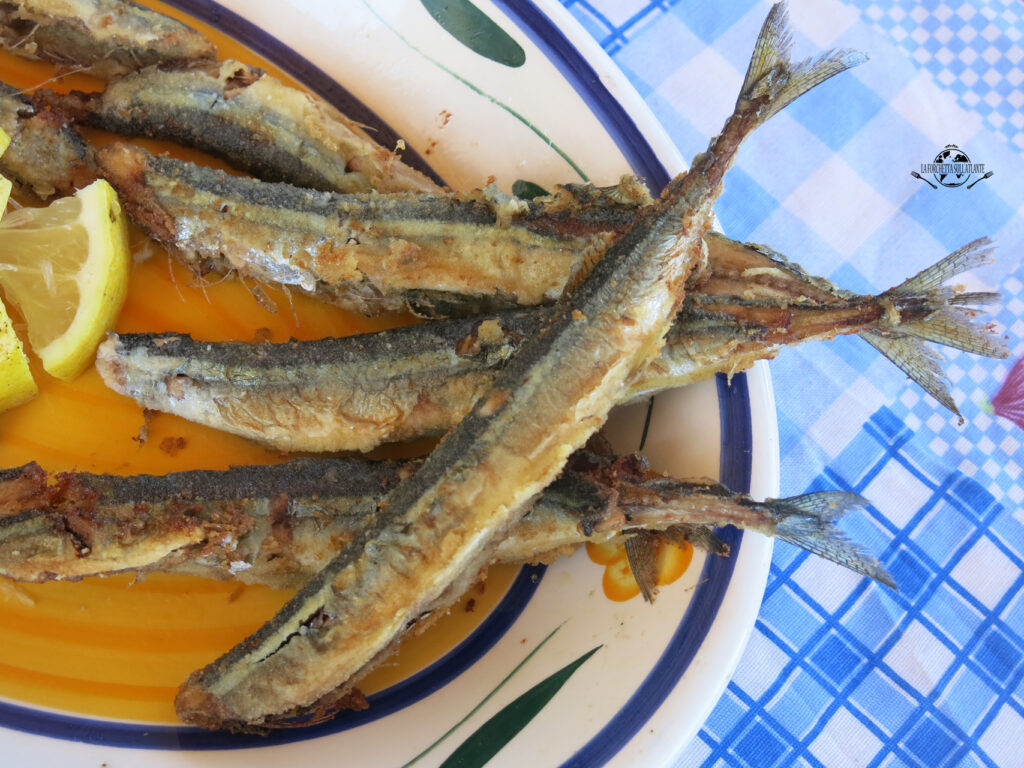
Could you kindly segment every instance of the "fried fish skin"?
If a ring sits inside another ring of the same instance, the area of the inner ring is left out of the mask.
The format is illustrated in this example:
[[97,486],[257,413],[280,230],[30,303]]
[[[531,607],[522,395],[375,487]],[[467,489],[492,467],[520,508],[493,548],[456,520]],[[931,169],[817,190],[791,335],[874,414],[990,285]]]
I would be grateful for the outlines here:
[[48,61],[64,66],[87,70],[91,74],[104,79],[133,71],[149,65],[182,66],[216,57],[216,49],[202,34],[178,21],[129,0],[22,0],[11,2],[5,1],[0,4],[0,42],[11,52],[23,57]]
[[[468,318],[455,318],[344,338],[280,343],[206,342],[177,334],[111,334],[98,350],[97,367],[107,385],[151,410],[164,411],[286,451],[368,451],[382,444],[429,434],[442,434],[459,422],[524,340],[532,336],[552,309],[537,307]],[[749,367],[755,360],[771,358],[784,346],[851,333],[888,345],[882,351],[955,414],[957,408],[921,340],[928,340],[990,357],[1006,356],[1006,347],[988,329],[971,320],[969,305],[993,300],[995,295],[964,294],[943,285],[961,272],[987,261],[990,243],[983,238],[954,252],[917,276],[875,297],[852,294],[807,273],[778,254],[708,233],[708,267],[688,295],[657,358],[631,380],[622,401]]]
[[314,95],[292,88],[261,70],[231,59],[171,70],[161,67],[148,67],[111,82],[103,92],[59,94],[39,91],[33,98],[55,108],[81,122],[122,135],[166,139],[206,151],[265,181],[279,181],[306,188],[347,193],[373,189],[384,192],[441,192],[441,187],[421,172],[403,163],[395,152],[379,145],[356,123]]
[[519,521],[527,501],[554,479],[568,458],[601,425],[631,374],[654,357],[683,298],[685,282],[703,254],[703,236],[712,225],[712,205],[741,140],[760,123],[814,85],[862,60],[845,52],[791,68],[787,60],[789,41],[782,6],[774,7],[763,28],[734,115],[689,172],[671,182],[659,200],[641,212],[630,229],[612,243],[582,281],[558,303],[550,319],[509,361],[483,396],[410,478],[399,484],[388,499],[386,522],[379,514],[269,622],[227,654],[192,675],[180,688],[175,705],[182,720],[205,727],[266,727],[307,708],[344,695],[362,675],[390,653],[421,616],[451,604],[470,585],[502,537]]
[[[465,298],[467,312],[502,303],[537,304],[559,296],[581,253],[600,253],[615,235],[608,228],[608,214],[591,224],[568,195],[541,203],[530,203],[492,191],[444,194],[340,195],[233,176],[177,160],[154,156],[142,149],[117,142],[96,152],[99,164],[132,215],[154,238],[175,250],[197,272],[236,270],[247,278],[293,286],[369,315],[382,310],[422,309],[436,293]],[[623,205],[623,217],[633,218],[634,207]]]
[[[175,473],[164,476],[125,476],[61,473],[51,478],[36,464],[0,471],[0,575],[22,581],[72,580],[122,572],[172,572],[286,588],[299,587],[354,537],[402,477],[414,471],[418,461],[303,458],[277,465]],[[707,481],[681,481],[652,471],[641,457],[601,455],[584,449],[573,455],[563,473],[532,503],[529,511],[495,549],[494,562],[548,562],[588,541],[601,542],[641,530],[657,532],[673,528],[718,554],[729,554],[710,528],[728,524],[788,540],[873,578],[892,583],[881,564],[842,538],[831,521],[864,502],[858,497],[838,492],[760,502]]]
[[98,170],[93,161],[91,149],[80,137],[66,117],[45,108],[38,108],[16,89],[0,82],[0,127],[11,139],[10,145],[0,157],[0,173],[41,199],[47,199],[56,194],[69,195],[99,177]]

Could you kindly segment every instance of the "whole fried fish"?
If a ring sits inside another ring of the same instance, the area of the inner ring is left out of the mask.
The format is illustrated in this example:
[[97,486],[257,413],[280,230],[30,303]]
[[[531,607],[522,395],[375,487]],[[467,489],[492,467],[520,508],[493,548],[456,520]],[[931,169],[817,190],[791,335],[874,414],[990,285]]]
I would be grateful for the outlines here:
[[377,191],[441,192],[441,187],[425,175],[401,161],[395,150],[382,147],[359,125],[316,96],[288,86],[263,71],[234,60],[195,64],[185,69],[149,67],[111,82],[103,92],[60,94],[43,90],[34,92],[31,99],[87,124],[123,135],[167,139],[214,154],[263,180],[287,182],[300,187],[339,192]]
[[632,194],[649,201],[647,191],[631,182],[603,194],[593,189],[581,205],[570,190],[533,202],[506,195],[492,186],[481,192],[434,194],[336,194],[231,175],[174,158],[156,156],[139,147],[116,142],[97,151],[97,161],[135,221],[198,273],[233,271],[262,282],[290,286],[365,314],[409,309],[425,316],[479,312],[493,307],[549,303],[560,296],[578,263],[591,263],[638,213]]
[[[384,443],[446,432],[463,417],[522,343],[536,333],[552,309],[540,306],[477,317],[442,320],[357,336],[281,343],[205,342],[180,334],[111,334],[98,350],[97,367],[107,385],[151,410],[167,412],[286,451],[368,451]],[[921,342],[925,339],[995,358],[1008,354],[1000,340],[973,321],[970,306],[997,299],[997,294],[961,293],[943,286],[953,277],[988,260],[990,242],[982,238],[951,254],[918,275],[875,297],[843,292],[821,278],[812,277],[777,254],[735,242],[714,233],[707,235],[708,267],[677,316],[658,357],[631,380],[621,396],[623,401],[749,367],[755,360],[773,357],[783,346],[856,332],[880,349],[949,410],[958,413],[935,358]]]
[[690,171],[672,180],[655,203],[644,209],[504,367],[471,410],[411,476],[398,485],[387,500],[387,514],[370,514],[367,526],[289,601],[271,621],[221,658],[189,677],[180,690],[175,705],[182,720],[205,727],[267,727],[301,711],[344,697],[358,679],[391,652],[420,617],[451,604],[492,558],[497,542],[519,521],[529,500],[555,478],[569,456],[600,426],[631,375],[657,355],[661,342],[683,300],[685,283],[704,253],[703,238],[712,225],[712,205],[743,137],[809,88],[863,60],[861,56],[844,51],[793,66],[787,56],[790,45],[783,6],[774,6],[762,29],[734,112],[705,154],[696,157]]
[[215,58],[216,52],[211,43],[197,31],[174,19],[129,0],[21,0],[0,3],[0,43],[11,52],[23,57],[48,61],[67,67],[87,71],[96,77],[105,78],[134,71],[150,65],[181,66]]
[[[72,580],[121,572],[174,572],[294,589],[306,582],[365,527],[367,515],[387,506],[386,499],[400,479],[414,471],[420,461],[303,458],[277,465],[239,467],[224,471],[190,471],[161,476],[124,476],[63,473],[51,477],[35,463],[0,472],[0,575],[22,581]],[[643,530],[680,535],[715,554],[728,555],[728,550],[711,529],[728,524],[780,538],[891,586],[893,581],[879,562],[843,538],[833,521],[867,502],[851,493],[831,492],[760,502],[711,482],[686,482],[655,473],[640,456],[606,456],[583,450],[573,455],[563,473],[531,504],[530,509],[495,549],[494,562],[548,562],[588,541],[601,542]]]

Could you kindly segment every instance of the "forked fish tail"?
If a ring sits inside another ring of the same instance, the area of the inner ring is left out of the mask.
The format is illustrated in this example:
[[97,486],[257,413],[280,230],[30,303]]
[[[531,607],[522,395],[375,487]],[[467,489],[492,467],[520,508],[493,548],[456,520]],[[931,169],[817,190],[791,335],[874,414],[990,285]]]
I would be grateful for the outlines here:
[[974,320],[976,307],[1000,301],[1000,294],[992,292],[960,292],[946,284],[951,278],[992,261],[993,242],[984,237],[973,241],[946,256],[937,263],[882,294],[879,298],[891,303],[890,319],[892,330],[881,329],[861,332],[860,336],[895,364],[940,403],[965,422],[949,391],[948,380],[940,364],[941,357],[922,342],[928,341],[983,356],[1005,359],[1009,352],[1002,340],[991,333],[989,326]]
[[[772,7],[761,28],[734,110],[714,147],[714,154],[720,156],[733,153],[747,135],[800,96],[831,77],[864,62],[867,58],[864,53],[847,49],[831,50],[817,57],[794,63],[790,60],[792,36],[789,26],[787,4],[780,1]],[[707,153],[695,158],[691,172],[707,172],[712,185],[719,183],[729,163],[719,163]]]
[[[840,491],[814,492],[793,497],[757,502],[741,495],[727,497],[720,486],[718,492],[722,494],[722,504],[717,508],[722,518],[713,520],[714,512],[703,521],[681,526],[646,530],[642,536],[633,536],[626,544],[627,559],[645,600],[650,602],[657,592],[655,559],[657,551],[655,541],[660,538],[675,542],[686,540],[713,554],[728,555],[728,549],[716,535],[712,526],[728,523],[780,539],[894,589],[896,584],[884,565],[847,537],[836,525],[836,521],[848,512],[865,507],[869,503],[857,494]],[[708,486],[707,491],[714,493],[714,487]]]
[[898,589],[896,583],[883,564],[849,539],[836,525],[836,521],[849,511],[867,506],[869,502],[855,493],[834,491],[810,493],[785,499],[772,500],[767,502],[777,519],[776,537],[860,574],[871,578],[893,589]]

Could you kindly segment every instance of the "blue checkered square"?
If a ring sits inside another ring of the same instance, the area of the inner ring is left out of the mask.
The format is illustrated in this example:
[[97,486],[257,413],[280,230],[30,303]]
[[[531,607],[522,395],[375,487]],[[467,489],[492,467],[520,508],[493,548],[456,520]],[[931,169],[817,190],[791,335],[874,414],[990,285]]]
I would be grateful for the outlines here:
[[738,735],[733,745],[729,751],[738,758],[741,764],[753,768],[770,768],[780,764],[789,748],[785,740],[776,732],[762,721],[756,720]]
[[959,507],[939,501],[934,510],[917,528],[911,538],[931,560],[941,566],[946,566],[952,556],[977,530],[975,523],[959,511]]
[[888,455],[886,447],[873,435],[866,432],[859,432],[840,454],[834,463],[835,467],[834,472],[854,489],[862,489],[878,471],[881,461]]
[[999,686],[1005,686],[1009,681],[1021,668],[1024,655],[1016,642],[1010,640],[1004,631],[997,628],[991,628],[983,637],[980,643],[971,656],[992,678]]
[[[904,203],[902,210],[919,222],[950,252],[972,239],[996,231],[1015,215],[1015,211],[986,185],[981,184],[969,190],[965,188],[933,190],[925,186]],[[968,232],[965,239],[965,224]]]
[[802,649],[823,624],[820,614],[810,608],[806,601],[794,594],[789,587],[783,586],[766,595],[759,620],[767,631],[772,632],[777,641],[781,641],[794,650]]
[[894,596],[891,592],[875,589],[866,591],[844,619],[843,625],[857,640],[862,646],[872,652],[877,652],[896,631],[896,619],[903,614],[902,598]]
[[757,0],[740,0],[727,4],[691,3],[680,3],[673,6],[671,12],[682,20],[690,30],[706,43],[712,43],[743,17],[745,13],[757,4]]
[[953,751],[961,741],[929,715],[921,720],[905,740],[904,745],[908,752],[919,761],[922,766],[929,768],[943,768],[952,764],[954,757]]
[[[629,77],[632,84],[642,96],[648,97],[687,60],[695,52],[703,49],[703,44],[684,23],[672,14],[660,14],[658,24],[647,24],[632,29],[630,43],[614,55],[614,61]],[[658,55],[667,47],[680,51],[680,58]]]
[[738,699],[733,690],[727,689],[709,716],[705,726],[705,731],[716,740],[722,741],[732,732],[748,712],[748,707]]
[[[863,11],[865,19],[890,36],[909,59],[935,77],[937,81],[957,95],[961,106],[985,116],[1000,110],[1004,104],[1019,104],[1024,95],[1021,89],[1022,78],[1008,76],[1015,71],[1019,73],[1020,47],[1014,43],[1020,40],[1021,15],[1018,2],[981,1],[948,6],[944,4],[920,4],[913,6],[913,14],[902,16],[898,22],[892,16],[900,14],[902,3],[891,0],[853,0]],[[988,118],[988,125],[1017,147],[1024,146],[1022,125]],[[992,90],[990,78],[1005,91],[994,104],[983,97]]]
[[588,4],[580,2],[565,3],[567,8],[573,16],[586,30],[592,37],[605,44],[612,33],[613,27],[604,16],[597,12]]
[[965,732],[972,733],[996,700],[998,695],[997,690],[993,688],[970,669],[961,668],[936,703],[937,709]]
[[826,82],[816,90],[814,101],[796,101],[787,113],[833,150],[837,151],[861,130],[863,126],[883,109],[885,102],[863,83],[854,77],[846,80]]
[[1017,560],[1024,559],[1024,524],[1018,517],[1010,514],[1008,509],[1006,514],[997,515],[995,519],[990,525],[990,530],[1008,549]]
[[888,735],[897,733],[917,710],[917,702],[890,678],[877,670],[872,669],[850,694],[850,701],[867,717]]
[[803,551],[798,548],[791,546],[775,546],[773,551],[771,568],[777,572],[781,572],[790,569],[799,563],[800,557]]
[[959,763],[958,768],[983,768],[989,764],[987,763],[983,763],[975,753],[967,753],[959,758],[960,762]]
[[787,680],[782,682],[782,690],[766,707],[767,712],[772,716],[774,720],[799,739],[805,737],[812,727],[818,723],[822,713],[833,702],[833,695],[818,683],[813,676],[801,669],[795,669]]
[[971,642],[983,621],[982,613],[946,584],[941,584],[921,608],[922,615],[928,619],[956,644],[961,647],[965,647]]
[[767,192],[739,167],[730,174],[723,193],[715,210],[723,230],[729,233],[732,238],[739,240],[748,240],[752,233],[779,205],[778,201]]
[[840,688],[856,673],[864,660],[862,655],[836,634],[828,634],[818,648],[811,653],[810,660],[811,665],[825,676],[835,687]]
[[889,754],[884,758],[880,764],[880,768],[913,768],[907,763],[894,754]]
[[902,549],[896,553],[888,563],[890,571],[899,587],[901,595],[913,602],[919,597],[928,585],[934,574],[934,568],[926,564],[908,549]]
[[[765,130],[753,134],[738,155],[737,167],[749,175],[759,184],[772,191],[773,196],[781,202],[798,189],[813,173],[833,155],[832,150],[817,136],[784,112],[765,125]],[[801,244],[801,254],[797,260],[805,259],[805,255],[815,259],[815,270],[819,271],[820,252],[814,243]],[[783,242],[776,237],[766,241],[777,245]],[[800,224],[801,228],[807,228],[805,224]]]

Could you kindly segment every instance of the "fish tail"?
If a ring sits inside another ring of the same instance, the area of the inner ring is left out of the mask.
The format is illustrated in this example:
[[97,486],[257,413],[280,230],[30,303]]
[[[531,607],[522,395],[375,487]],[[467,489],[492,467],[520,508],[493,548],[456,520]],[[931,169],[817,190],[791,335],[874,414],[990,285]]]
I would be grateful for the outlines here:
[[869,503],[859,495],[850,492],[826,491],[810,493],[785,499],[770,500],[765,503],[777,519],[776,537],[879,582],[893,589],[897,589],[895,582],[883,564],[851,540],[834,523],[849,511],[864,507]]
[[732,115],[719,135],[713,139],[709,151],[695,157],[690,169],[707,179],[711,185],[718,185],[731,164],[740,145],[749,134],[797,98],[825,80],[866,60],[865,54],[847,49],[829,51],[816,58],[793,63],[790,58],[792,39],[785,2],[779,2],[772,7],[758,35],[750,62]]
[[737,114],[754,112],[756,125],[762,123],[818,84],[843,71],[866,61],[866,54],[848,49],[829,51],[818,57],[804,60],[795,64],[791,62],[792,36],[789,24],[786,3],[780,2],[773,6],[759,33],[736,106]]
[[946,256],[938,262],[881,295],[880,299],[891,303],[889,326],[861,332],[860,336],[895,364],[941,404],[964,420],[953,400],[941,362],[942,358],[922,342],[928,341],[982,356],[1004,359],[1009,353],[1003,341],[992,333],[990,327],[975,320],[978,307],[1000,301],[1000,294],[992,292],[958,292],[946,284],[950,279],[971,269],[991,262],[992,240],[983,236]]
[[[994,292],[962,292],[944,284],[952,278],[972,269],[992,262],[993,243],[988,237],[984,237],[967,244],[883,295],[893,300],[897,313],[910,315],[900,323],[897,330],[901,333],[975,354],[991,357],[1005,357],[1008,353],[1005,345],[982,325],[973,321],[977,307],[999,302],[1001,295]],[[924,311],[915,307],[923,305]],[[914,310],[905,313],[904,308]]]

